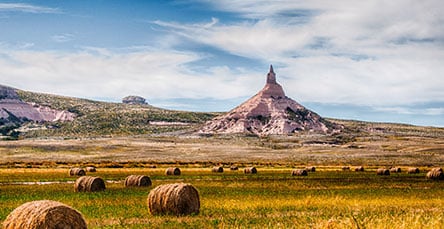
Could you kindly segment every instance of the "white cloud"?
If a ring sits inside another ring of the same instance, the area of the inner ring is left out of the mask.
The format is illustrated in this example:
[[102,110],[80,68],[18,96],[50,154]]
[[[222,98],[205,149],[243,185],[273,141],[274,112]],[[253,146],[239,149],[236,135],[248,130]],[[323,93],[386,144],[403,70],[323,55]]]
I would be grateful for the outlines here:
[[437,116],[444,115],[444,108],[423,108],[401,107],[375,107],[374,109],[375,111],[379,111],[397,114],[406,115],[422,115]]
[[444,5],[439,1],[331,1],[220,1],[205,1],[216,9],[239,14],[247,20],[225,23],[221,20],[212,19],[211,23],[198,23],[192,24],[158,21],[154,23],[170,30],[171,33],[198,43],[215,47],[232,54],[258,60],[264,63],[274,63],[281,67],[276,68],[278,80],[283,83],[287,94],[296,99],[312,102],[339,103],[350,103],[362,105],[399,105],[432,101],[444,101],[443,79],[444,71],[444,14],[440,13],[444,10]]
[[54,41],[60,43],[68,42],[74,40],[74,36],[75,35],[66,33],[64,34],[60,34],[54,35],[50,38]]
[[39,6],[30,4],[22,3],[0,3],[0,11],[12,11],[30,13],[60,13],[60,9],[54,8]]
[[[411,1],[407,0],[379,1],[337,1],[257,0],[221,1],[205,1],[216,9],[237,14],[244,20],[232,20],[227,22],[222,18],[213,17],[199,23],[160,21],[153,22],[155,30],[162,35],[151,43],[156,49],[151,46],[137,46],[118,49],[95,47],[84,47],[79,51],[72,53],[52,51],[27,51],[22,49],[33,47],[31,43],[18,47],[0,43],[0,67],[1,83],[27,90],[88,98],[107,98],[117,101],[129,94],[141,95],[148,100],[157,99],[174,106],[168,99],[176,98],[189,99],[233,100],[254,95],[263,85],[269,62],[274,64],[278,82],[282,84],[288,96],[304,104],[308,102],[346,104],[372,107],[380,111],[399,114],[418,114],[443,115],[443,109],[438,106],[414,110],[407,105],[418,103],[444,102],[444,64],[444,5],[439,1]],[[218,54],[189,51],[175,51],[175,46],[186,50],[188,42],[192,42],[191,49],[200,44],[238,56],[254,59],[264,64],[262,70],[238,69],[213,62],[204,66],[195,66]],[[27,4],[0,4],[0,11],[17,11],[35,13],[59,13],[58,9],[48,8]],[[75,38],[72,34],[54,34],[52,39],[57,42],[66,42]],[[206,68],[204,72],[194,70]]]
[[90,49],[75,53],[28,51],[0,51],[0,75],[2,75],[2,83],[11,86],[26,90],[44,92],[86,98],[109,98],[117,102],[125,96],[132,94],[143,96],[148,99],[189,98],[218,98],[223,99],[249,95],[253,93],[248,90],[254,84],[254,76],[239,70],[231,70],[226,67],[216,67],[207,69],[208,74],[191,71],[186,65],[203,57],[198,54],[189,52],[181,52],[169,50],[142,50],[125,53],[118,53],[106,49],[88,48]]

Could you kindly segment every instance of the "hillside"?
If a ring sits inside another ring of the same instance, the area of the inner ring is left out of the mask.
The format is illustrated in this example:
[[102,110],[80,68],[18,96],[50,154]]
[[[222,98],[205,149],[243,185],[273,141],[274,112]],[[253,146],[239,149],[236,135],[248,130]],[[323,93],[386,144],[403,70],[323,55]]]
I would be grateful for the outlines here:
[[193,129],[199,124],[212,118],[217,114],[195,112],[175,111],[157,108],[149,105],[137,105],[118,103],[111,103],[61,96],[17,90],[17,93],[23,102],[33,103],[59,110],[66,110],[75,114],[76,118],[72,121],[68,122],[47,122],[40,125],[33,123],[29,123],[20,129],[24,137],[61,136],[65,137],[112,136],[120,136],[146,134],[160,133]]
[[[22,102],[61,111],[72,112],[75,116],[74,121],[57,121],[53,122],[43,121],[36,122],[23,119],[2,119],[0,126],[4,131],[0,135],[8,135],[14,138],[45,137],[61,137],[65,138],[88,137],[117,136],[130,136],[148,134],[179,134],[195,133],[206,122],[223,113],[176,111],[158,108],[145,104],[131,104],[102,102],[84,99],[47,94],[26,91],[15,89],[14,99],[20,99]],[[344,127],[340,134],[315,135],[303,138],[308,142],[331,143],[343,143],[352,141],[357,137],[370,136],[376,133],[381,133],[393,135],[408,135],[433,137],[440,137],[444,135],[444,128],[425,127],[401,124],[364,122],[360,121],[332,119],[326,118],[326,120]],[[303,132],[294,135],[312,135]]]

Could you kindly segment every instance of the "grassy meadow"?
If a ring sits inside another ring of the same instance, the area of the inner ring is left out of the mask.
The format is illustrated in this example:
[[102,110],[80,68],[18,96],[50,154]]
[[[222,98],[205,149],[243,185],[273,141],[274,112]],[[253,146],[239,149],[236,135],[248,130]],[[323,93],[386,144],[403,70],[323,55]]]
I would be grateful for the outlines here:
[[[99,176],[106,180],[107,191],[94,193],[74,193],[73,184],[76,178],[68,176],[68,168],[0,168],[0,221],[4,220],[11,211],[25,202],[44,199],[56,200],[71,206],[83,214],[90,228],[175,228],[179,227],[194,228],[444,228],[444,182],[427,180],[424,175],[427,168],[421,168],[421,174],[407,174],[403,166],[403,173],[395,173],[388,176],[376,176],[376,167],[366,168],[366,172],[342,171],[340,167],[318,166],[316,172],[311,172],[305,177],[290,176],[292,168],[275,166],[258,166],[258,174],[245,175],[242,171],[231,171],[226,167],[224,173],[212,173],[210,167],[189,166],[182,168],[182,176],[164,176],[164,168],[98,168],[97,172],[88,175]],[[146,203],[148,192],[157,185],[175,182],[184,182],[193,184],[199,191],[201,203],[200,215],[179,217],[173,216],[150,216]],[[139,174],[150,175],[154,186],[138,188],[124,188],[123,181],[129,174]]]
[[[444,228],[444,181],[426,180],[425,175],[432,167],[444,167],[444,128],[419,127],[397,124],[371,123],[335,120],[347,126],[344,131],[336,135],[295,134],[291,136],[256,137],[252,136],[207,136],[166,134],[103,137],[50,137],[28,138],[16,141],[0,141],[0,222],[4,221],[11,211],[25,202],[48,199],[62,202],[80,211],[86,219],[89,228],[358,228]],[[202,206],[198,215],[180,217],[172,216],[151,216],[146,201],[149,191],[157,185],[177,182],[190,183],[198,189]],[[99,171],[87,175],[99,176],[106,181],[107,191],[95,193],[74,193],[74,177],[69,177],[68,170],[72,167],[84,167],[90,165],[96,166]],[[126,176],[135,174],[149,175],[153,183],[152,187],[138,188],[124,188],[123,182]],[[318,169],[305,177],[291,176],[292,168],[304,168],[311,165]],[[376,176],[376,168],[400,166],[403,171],[386,176]],[[183,173],[179,176],[164,176],[164,170],[170,166],[180,167]],[[343,165],[352,167],[362,165],[366,168],[365,172],[341,171]],[[249,175],[243,174],[242,169],[248,166],[256,166],[259,174]],[[224,165],[224,173],[211,173],[213,165]],[[406,174],[408,167],[418,167],[422,171],[418,174]],[[240,171],[229,171],[231,164],[239,165]]]

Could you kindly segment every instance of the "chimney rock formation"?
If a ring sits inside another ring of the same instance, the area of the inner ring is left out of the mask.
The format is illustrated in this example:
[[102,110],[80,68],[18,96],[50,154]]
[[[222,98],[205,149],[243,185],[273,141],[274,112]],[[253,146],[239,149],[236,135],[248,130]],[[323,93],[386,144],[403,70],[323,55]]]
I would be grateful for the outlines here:
[[283,88],[276,81],[276,76],[271,65],[264,88],[251,98],[226,114],[215,118],[207,123],[200,129],[199,133],[206,134],[212,134],[247,133],[259,135],[270,135],[289,134],[301,131],[309,131],[322,133],[339,132],[342,127],[324,119],[314,112],[309,110],[290,98],[286,97]]

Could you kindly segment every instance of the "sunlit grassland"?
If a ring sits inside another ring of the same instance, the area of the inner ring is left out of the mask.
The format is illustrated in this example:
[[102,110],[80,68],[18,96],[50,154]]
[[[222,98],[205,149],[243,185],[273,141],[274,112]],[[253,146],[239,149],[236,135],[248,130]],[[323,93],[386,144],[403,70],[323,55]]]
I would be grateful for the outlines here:
[[[52,199],[72,206],[83,214],[90,228],[143,228],[150,227],[159,228],[180,227],[203,228],[308,228],[444,228],[444,182],[425,180],[425,168],[421,168],[421,174],[411,174],[401,173],[382,177],[375,174],[376,167],[368,168],[366,172],[340,171],[340,167],[324,166],[305,177],[291,177],[291,167],[258,167],[258,175],[246,175],[239,171],[231,171],[225,167],[225,173],[211,173],[210,168],[182,167],[182,176],[163,176],[164,168],[98,168],[98,172],[89,175],[99,176],[106,180],[107,191],[95,193],[74,193],[73,188],[74,177],[69,177],[66,168],[40,168],[0,169],[0,221],[4,220],[11,210],[28,201],[44,199]],[[149,190],[157,185],[174,182],[185,182],[193,184],[199,191],[201,200],[201,211],[198,215],[182,217],[168,216],[150,216],[146,204],[146,200]],[[123,179],[129,174],[141,174],[150,175],[154,186],[147,188],[123,188]],[[58,183],[39,185],[35,183],[24,184],[20,182],[50,182],[51,180]]]

